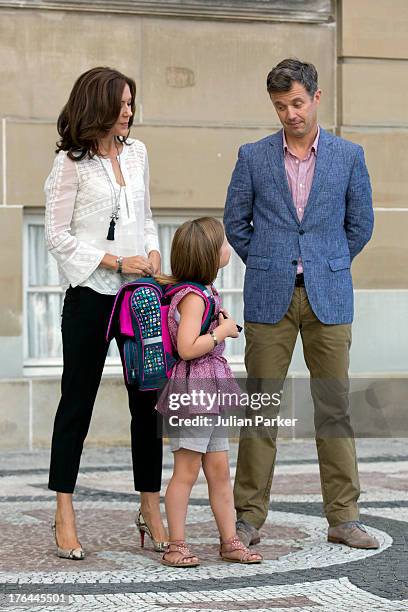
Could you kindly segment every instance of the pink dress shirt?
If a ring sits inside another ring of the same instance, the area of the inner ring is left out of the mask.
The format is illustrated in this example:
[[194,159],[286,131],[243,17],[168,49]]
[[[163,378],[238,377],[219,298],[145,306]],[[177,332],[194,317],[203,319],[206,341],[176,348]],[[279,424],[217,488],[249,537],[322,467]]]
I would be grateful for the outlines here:
[[[284,129],[283,132],[283,141],[285,169],[290,190],[299,221],[302,221],[310,192],[314,175],[320,128],[318,127],[316,138],[311,146],[305,159],[301,160],[290,150],[287,144]],[[297,274],[303,273],[303,267],[301,257],[298,258]]]

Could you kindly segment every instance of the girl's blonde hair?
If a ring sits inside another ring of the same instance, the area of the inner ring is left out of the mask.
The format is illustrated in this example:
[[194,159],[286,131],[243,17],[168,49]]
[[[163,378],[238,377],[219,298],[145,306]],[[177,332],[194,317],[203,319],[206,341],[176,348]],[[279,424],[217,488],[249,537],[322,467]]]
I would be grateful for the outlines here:
[[214,281],[218,273],[220,258],[220,251],[224,241],[224,228],[220,221],[212,217],[203,217],[186,221],[177,229],[172,240],[170,260],[172,276],[162,274],[155,277],[157,281],[164,284],[191,281],[206,285]]

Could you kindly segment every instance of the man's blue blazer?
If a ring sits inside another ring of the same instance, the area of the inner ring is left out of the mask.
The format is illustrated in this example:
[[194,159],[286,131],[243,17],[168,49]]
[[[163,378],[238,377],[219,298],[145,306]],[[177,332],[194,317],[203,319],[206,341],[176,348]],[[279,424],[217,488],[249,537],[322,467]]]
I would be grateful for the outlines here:
[[306,292],[311,306],[320,321],[326,324],[338,324],[351,323],[353,319],[353,288],[350,268],[353,258],[361,251],[372,235],[374,219],[370,181],[362,147],[331,134],[320,127],[314,178],[303,219],[299,222],[285,172],[282,130],[257,142],[241,146],[228,190],[224,218],[227,239],[246,265],[244,288],[244,319],[249,322],[276,323],[286,314],[293,295],[298,257],[302,257]]

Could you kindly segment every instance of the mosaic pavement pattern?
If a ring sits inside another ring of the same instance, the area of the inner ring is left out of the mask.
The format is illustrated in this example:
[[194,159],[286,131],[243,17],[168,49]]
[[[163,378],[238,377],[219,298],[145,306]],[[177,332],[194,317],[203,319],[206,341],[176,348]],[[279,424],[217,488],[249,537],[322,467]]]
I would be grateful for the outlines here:
[[[264,556],[264,564],[249,566],[225,563],[218,559],[218,535],[208,502],[205,482],[202,476],[194,489],[187,521],[188,541],[203,563],[194,569],[175,569],[162,566],[146,537],[147,547],[142,550],[134,522],[139,498],[133,491],[129,448],[87,449],[84,453],[75,500],[80,538],[87,552],[87,558],[79,563],[56,558],[51,532],[54,507],[53,493],[47,490],[48,453],[44,451],[29,453],[3,453],[0,458],[0,610],[53,611],[59,608],[75,612],[110,610],[139,612],[282,611],[301,612],[408,611],[408,447],[405,440],[357,440],[362,491],[361,500],[361,518],[382,544],[380,551],[363,551],[327,543],[327,525],[322,513],[319,476],[314,445],[309,441],[281,441],[268,520],[261,532],[262,542],[257,548]],[[163,487],[170,477],[172,461],[171,453],[166,450]],[[232,474],[235,470],[236,446],[232,445],[231,456]]]

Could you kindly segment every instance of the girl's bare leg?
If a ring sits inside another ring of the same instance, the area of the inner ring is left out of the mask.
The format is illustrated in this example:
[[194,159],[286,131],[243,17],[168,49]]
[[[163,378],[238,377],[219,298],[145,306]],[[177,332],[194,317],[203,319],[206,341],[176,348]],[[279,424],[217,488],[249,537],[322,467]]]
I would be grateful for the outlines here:
[[[200,470],[202,454],[200,453],[182,448],[174,452],[174,467],[173,474],[167,488],[165,499],[166,512],[169,531],[169,542],[185,540],[185,524],[189,499],[192,488],[197,479]],[[167,561],[178,563],[181,553],[175,551],[164,554]],[[194,557],[188,561],[199,561]]]
[[207,481],[210,503],[222,541],[228,540],[236,535],[236,528],[235,523],[236,519],[231,481],[229,464],[227,451],[215,451],[204,454],[202,463],[204,472]]
[[[221,542],[226,542],[236,536],[235,513],[232,487],[231,482],[228,455],[228,451],[216,451],[206,453],[203,457],[203,468],[207,480],[210,502],[220,535]],[[242,556],[242,550],[236,550],[227,553],[229,559],[240,559]],[[257,553],[248,553],[248,560],[259,559],[260,555]]]

